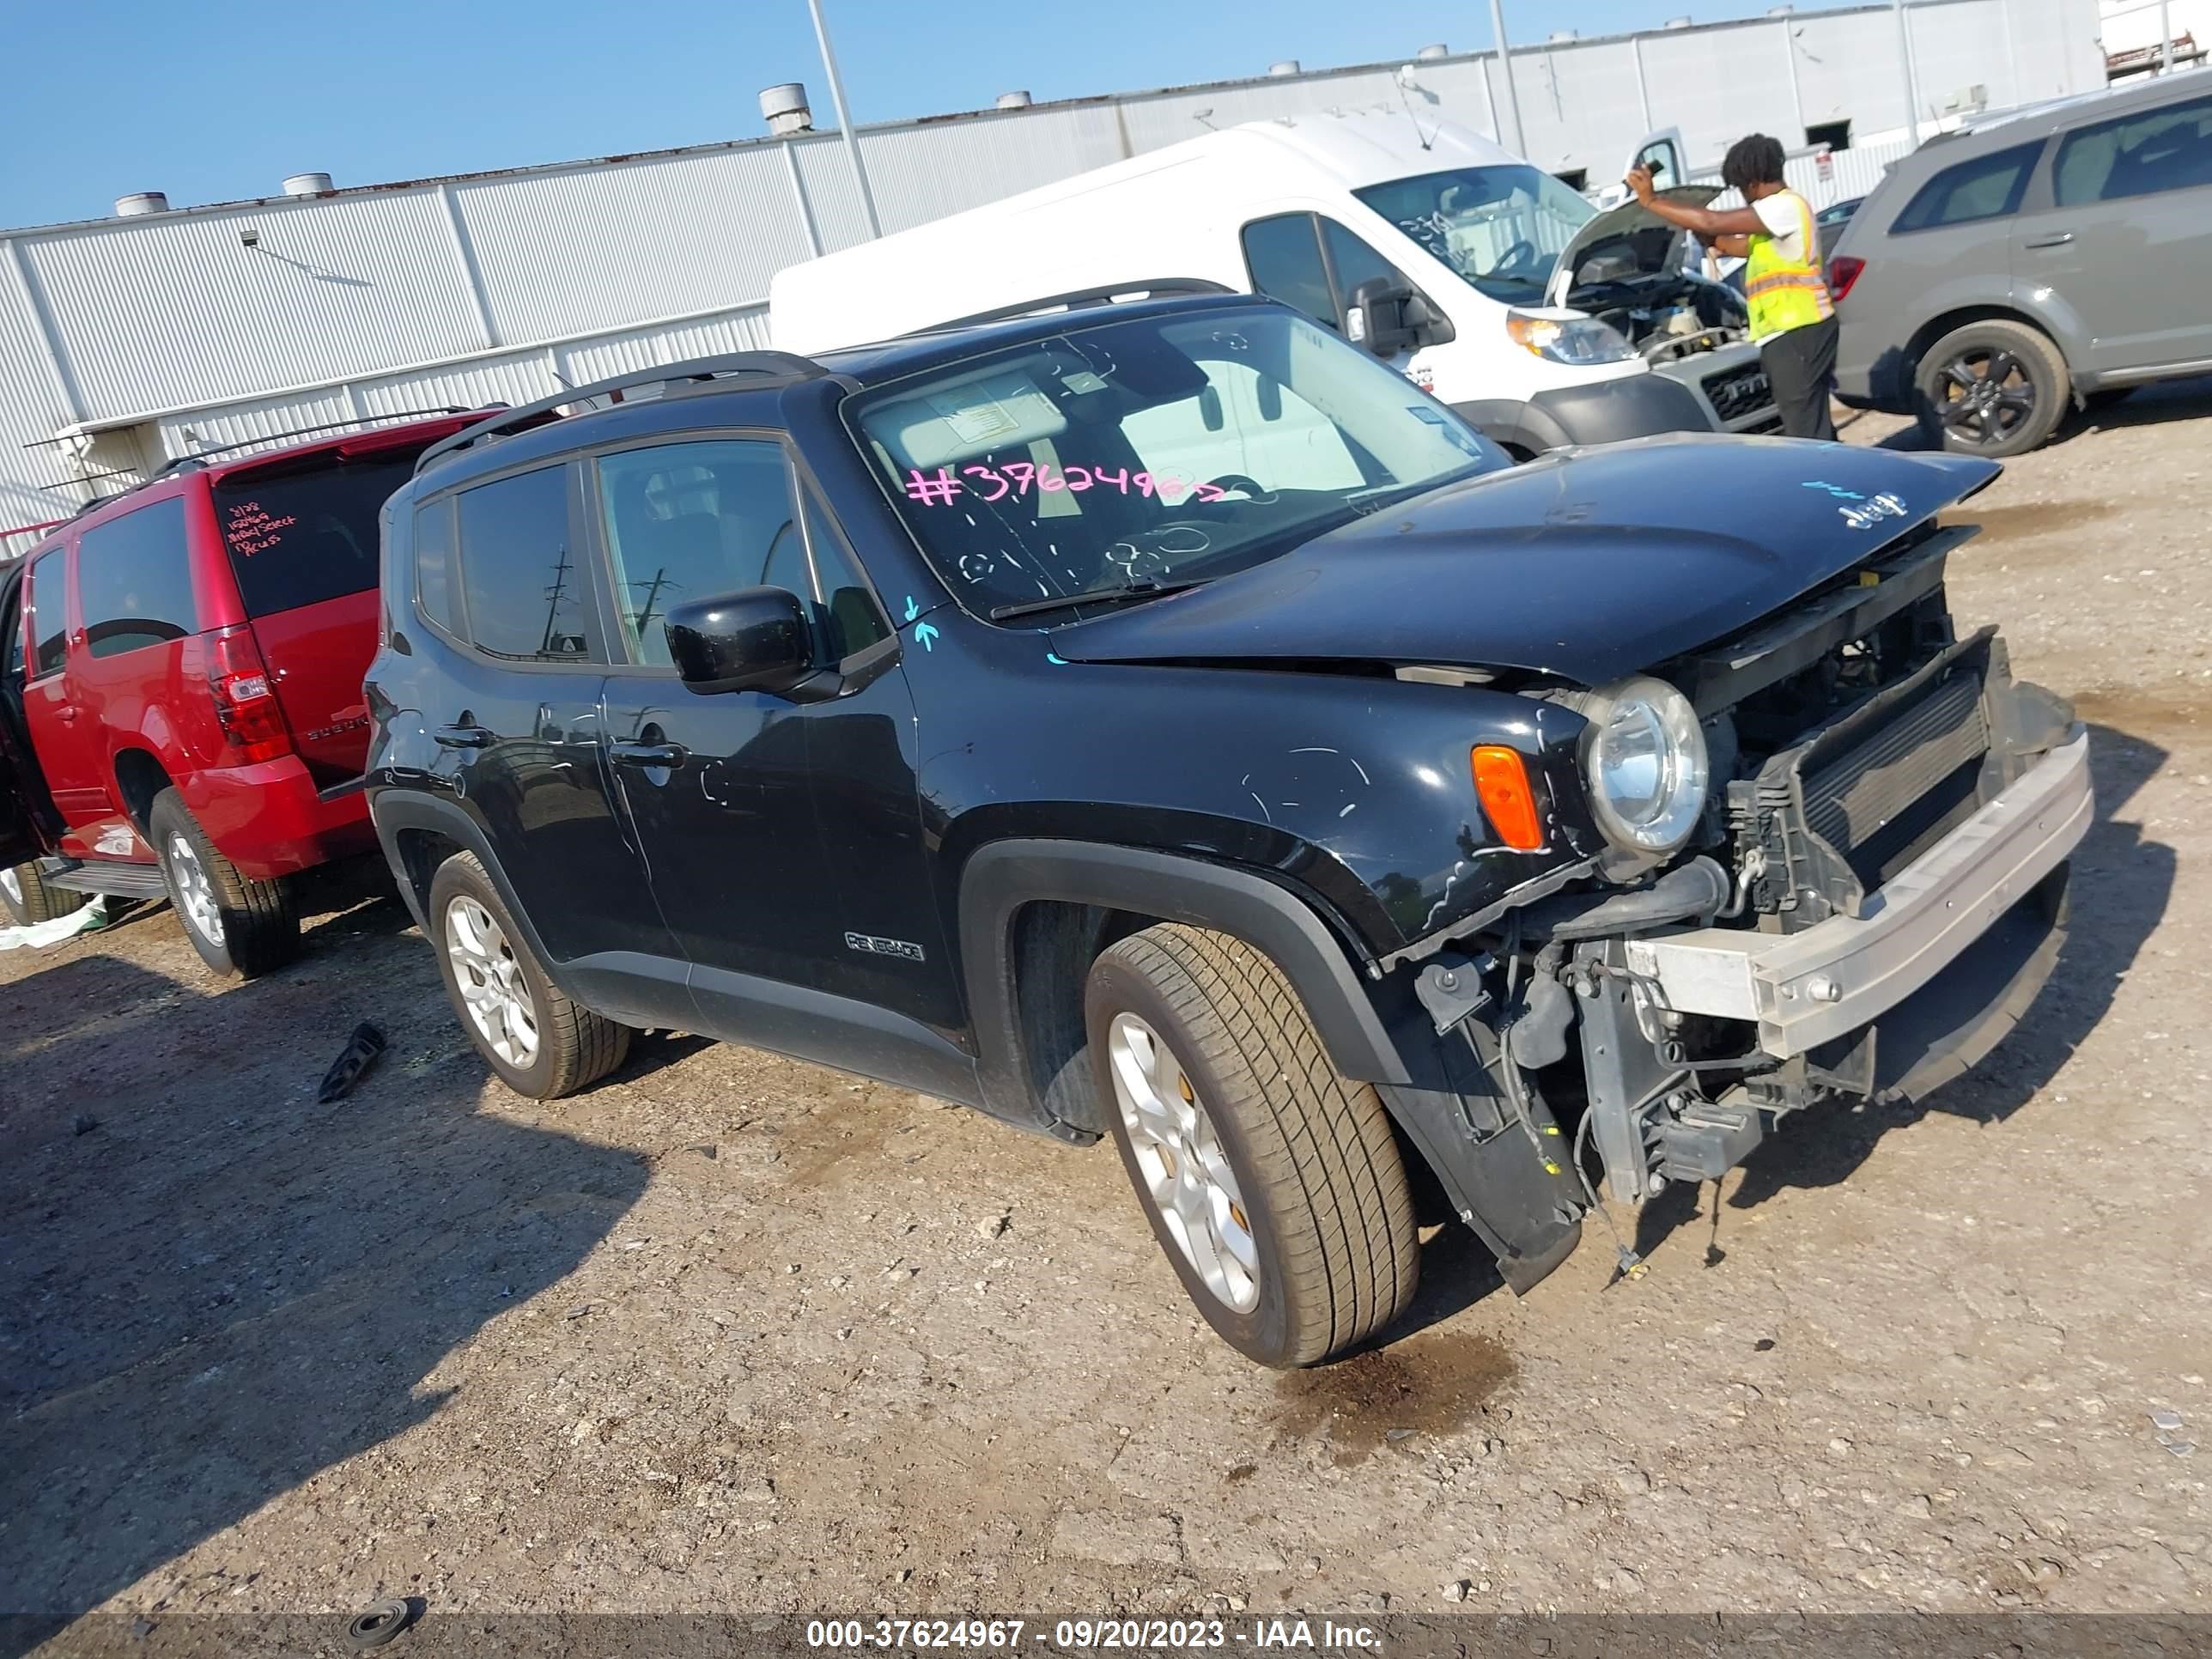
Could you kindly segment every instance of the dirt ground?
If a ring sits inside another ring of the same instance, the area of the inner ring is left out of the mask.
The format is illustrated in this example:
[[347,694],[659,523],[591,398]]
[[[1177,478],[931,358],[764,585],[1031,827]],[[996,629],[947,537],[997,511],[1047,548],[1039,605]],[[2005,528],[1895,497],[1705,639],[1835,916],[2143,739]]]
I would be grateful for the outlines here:
[[[2071,694],[2094,732],[2100,817],[2077,864],[2073,933],[2058,977],[1991,1063],[1918,1109],[1791,1121],[1725,1183],[1621,1216],[1651,1261],[1646,1277],[1615,1285],[1603,1230],[1527,1301],[1516,1301],[1464,1236],[1437,1237],[1417,1311],[1387,1347],[1287,1378],[1250,1368],[1201,1327],[1150,1238],[1111,1148],[1068,1150],[899,1091],[698,1040],[646,1040],[606,1085],[547,1109],[489,1084],[441,996],[432,954],[393,900],[356,904],[318,922],[297,969],[243,988],[209,981],[163,908],[60,948],[0,955],[0,1603],[46,1615],[33,1641],[97,1608],[158,1621],[194,1613],[349,1613],[379,1595],[421,1596],[434,1611],[804,1610],[841,1613],[1357,1610],[2212,1610],[2212,1258],[2205,928],[2212,910],[2212,385],[2140,396],[2014,466],[1973,508],[1987,532],[1953,562],[1959,615],[2004,625],[2017,672]],[[314,1085],[361,1019],[391,1033],[392,1053],[354,1098],[318,1106]],[[1895,423],[1867,418],[1847,439],[1905,443]]]

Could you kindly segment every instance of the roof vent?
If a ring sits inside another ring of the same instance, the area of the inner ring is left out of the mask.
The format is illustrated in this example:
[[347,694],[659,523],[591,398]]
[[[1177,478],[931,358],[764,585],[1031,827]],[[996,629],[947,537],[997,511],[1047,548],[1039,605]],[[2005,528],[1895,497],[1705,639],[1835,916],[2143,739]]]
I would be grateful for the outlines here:
[[114,211],[117,216],[137,216],[169,211],[169,203],[165,192],[155,191],[130,193],[115,198]]
[[995,100],[995,107],[1004,110],[1018,109],[1028,107],[1032,104],[1031,94],[1026,90],[1015,90],[999,94]]
[[811,116],[803,83],[783,83],[763,89],[759,95],[759,107],[772,135],[781,136],[812,131]]
[[1282,77],[1296,76],[1301,73],[1301,66],[1298,59],[1279,60],[1269,64],[1266,72],[1268,77]]
[[307,172],[289,176],[283,180],[282,188],[285,195],[294,197],[311,197],[330,192],[334,189],[331,176],[326,172]]
[[1686,15],[1668,19],[1662,26],[1663,29],[1669,30],[1683,29],[1692,27],[1692,20],[1691,16]]
[[1419,50],[1416,55],[1416,61],[1431,62],[1443,59],[1449,56],[1449,46],[1442,42],[1425,46]]

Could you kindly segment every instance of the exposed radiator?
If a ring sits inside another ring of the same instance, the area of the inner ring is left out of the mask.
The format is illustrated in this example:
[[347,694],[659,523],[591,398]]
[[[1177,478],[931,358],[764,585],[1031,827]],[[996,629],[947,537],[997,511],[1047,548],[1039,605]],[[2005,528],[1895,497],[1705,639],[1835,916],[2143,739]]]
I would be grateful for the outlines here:
[[1855,746],[1803,775],[1803,798],[1806,823],[1846,859],[1887,839],[1882,833],[1936,798],[1945,779],[1986,753],[1989,739],[1981,705],[1982,684],[1978,673],[1958,671],[1904,713],[1887,721]]

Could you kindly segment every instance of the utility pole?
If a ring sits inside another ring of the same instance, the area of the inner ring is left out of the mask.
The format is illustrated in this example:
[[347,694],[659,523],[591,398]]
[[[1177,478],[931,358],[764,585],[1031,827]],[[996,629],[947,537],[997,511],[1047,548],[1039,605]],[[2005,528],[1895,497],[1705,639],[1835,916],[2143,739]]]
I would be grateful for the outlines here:
[[2161,62],[2160,75],[2170,75],[2172,70],[2172,33],[2171,26],[2168,0],[2160,0],[2159,10],[2161,46],[2160,53]]
[[872,239],[881,237],[882,232],[876,208],[870,191],[854,128],[847,108],[841,78],[821,10],[820,0],[807,0],[828,79],[833,105],[853,178]]
[[1490,9],[1500,66],[1503,73],[1506,116],[1510,127],[1510,148],[1515,155],[1526,156],[1526,146],[1504,25],[1502,0],[1490,0]]
[[1918,142],[1917,126],[1920,117],[1920,104],[1910,32],[1905,12],[1905,0],[1893,0],[1906,99],[1908,142],[1916,148]]

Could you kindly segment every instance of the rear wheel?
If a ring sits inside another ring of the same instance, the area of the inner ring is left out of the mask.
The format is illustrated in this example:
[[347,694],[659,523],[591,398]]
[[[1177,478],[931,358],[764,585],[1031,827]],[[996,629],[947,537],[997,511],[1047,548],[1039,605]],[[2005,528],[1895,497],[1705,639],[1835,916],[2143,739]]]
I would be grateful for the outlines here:
[[1093,964],[1085,995],[1088,1038],[1116,1144],[1156,1235],[1193,1301],[1222,1339],[1261,1364],[1288,1368],[1319,1363],[1386,1328],[1409,1304],[1419,1278],[1419,1249],[1413,1202],[1386,1110],[1372,1085],[1344,1079],[1333,1066],[1290,982],[1270,960],[1236,939],[1178,925],[1159,925],[1118,942]]
[[2049,437],[2071,402],[2070,380],[2063,357],[2050,337],[2023,324],[1994,318],[1967,324],[1937,340],[1922,357],[1915,384],[1922,427],[1929,441],[1954,451],[1999,459],[2034,449]]
[[299,925],[289,889],[282,880],[262,880],[246,876],[215,847],[173,787],[159,794],[149,816],[149,829],[168,894],[187,938],[206,964],[218,975],[251,979],[287,964],[297,957],[301,945]]
[[449,997],[472,1044],[507,1085],[526,1097],[548,1101],[570,1093],[611,1073],[626,1056],[632,1031],[575,1002],[551,983],[478,858],[463,852],[446,860],[432,880],[428,910]]
[[89,902],[89,894],[50,886],[44,879],[36,863],[27,863],[9,868],[0,869],[0,905],[16,926],[33,926],[76,911]]

